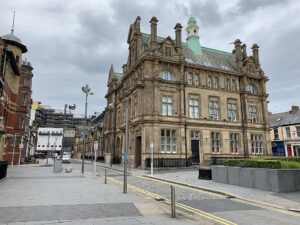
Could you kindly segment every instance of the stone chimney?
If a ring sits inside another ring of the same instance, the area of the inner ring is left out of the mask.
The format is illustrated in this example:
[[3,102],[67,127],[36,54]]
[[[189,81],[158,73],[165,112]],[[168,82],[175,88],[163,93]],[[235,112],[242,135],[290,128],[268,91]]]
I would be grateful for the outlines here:
[[290,114],[291,113],[292,114],[298,111],[299,111],[299,106],[296,106],[294,104],[291,108]]
[[181,44],[181,31],[182,27],[180,23],[177,23],[174,28],[175,30],[175,38],[176,46],[177,48],[181,48],[182,47]]
[[241,41],[238,39],[236,39],[234,43],[235,47],[235,51],[236,63],[239,69],[240,68],[242,67],[242,54]]
[[243,59],[246,59],[247,57],[247,50],[246,46],[247,48],[246,44],[242,44],[242,51]]
[[138,16],[135,21],[135,28],[138,33],[140,33],[140,23],[141,19],[140,16]]
[[156,17],[152,17],[150,21],[151,25],[151,45],[153,45],[153,43],[157,43],[157,23],[158,21]]
[[258,51],[259,47],[257,44],[253,44],[252,48],[253,56],[254,61],[256,65],[257,65],[261,64],[259,62],[259,49]]

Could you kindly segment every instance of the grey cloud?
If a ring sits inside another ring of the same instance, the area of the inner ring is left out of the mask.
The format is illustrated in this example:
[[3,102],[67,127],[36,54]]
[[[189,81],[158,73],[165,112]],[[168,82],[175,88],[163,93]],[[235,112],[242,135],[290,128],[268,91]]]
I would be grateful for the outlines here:
[[200,23],[205,26],[209,26],[218,25],[222,22],[221,15],[219,11],[219,7],[216,1],[214,0],[208,0],[203,2],[195,1],[191,2],[191,6],[190,4],[191,10],[191,15],[198,17],[200,19]]
[[[32,98],[61,109],[65,103],[74,103],[78,105],[77,112],[84,112],[84,97],[80,87],[86,83],[90,85],[95,95],[89,98],[89,112],[100,111],[104,108],[106,101],[104,97],[107,90],[106,84],[110,65],[114,63],[115,71],[121,71],[121,66],[127,62],[128,47],[126,43],[129,25],[133,22],[137,16],[141,16],[142,32],[150,32],[150,26],[149,21],[153,15],[158,18],[158,34],[165,37],[169,35],[174,38],[174,25],[179,21],[185,28],[188,17],[192,14],[198,21],[201,31],[201,44],[210,47],[222,50],[231,51],[233,46],[227,44],[240,37],[248,46],[248,54],[252,53],[250,47],[253,42],[257,42],[260,46],[260,54],[262,67],[271,80],[267,83],[271,111],[287,111],[291,103],[300,103],[295,94],[299,89],[299,72],[297,59],[300,58],[300,43],[295,39],[300,35],[299,21],[289,18],[296,18],[297,13],[291,11],[297,3],[293,2],[293,8],[290,1],[256,1],[239,1],[234,5],[227,5],[223,8],[229,1],[206,0],[200,1],[193,0],[159,1],[112,0],[104,3],[98,0],[91,0],[84,3],[72,0],[66,1],[57,0],[45,1],[25,0],[12,0],[8,1],[0,0],[0,21],[4,22],[0,28],[1,34],[8,33],[11,25],[10,19],[13,11],[17,11],[16,33],[27,46],[29,51],[26,55],[34,67],[33,89],[34,93]],[[265,9],[268,14],[268,18],[272,18],[270,24],[265,23],[264,18],[260,18]],[[286,20],[276,16],[287,11],[292,15]]]
[[237,9],[239,12],[240,13],[246,13],[254,11],[260,8],[277,5],[287,4],[290,0],[249,0],[239,0],[237,4],[236,5]]

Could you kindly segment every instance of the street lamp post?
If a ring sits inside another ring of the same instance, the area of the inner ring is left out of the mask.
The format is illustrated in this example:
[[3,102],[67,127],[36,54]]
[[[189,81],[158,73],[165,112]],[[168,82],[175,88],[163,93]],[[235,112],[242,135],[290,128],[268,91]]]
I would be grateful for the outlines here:
[[113,132],[112,145],[110,159],[110,167],[112,167],[113,160],[115,153],[115,138],[116,140],[115,136],[116,132],[115,133],[116,128],[115,113],[116,115],[115,103],[113,102],[108,105],[108,108],[113,110],[112,123],[112,128]]
[[127,194],[127,164],[128,158],[127,154],[128,150],[128,133],[129,129],[128,116],[128,99],[129,93],[127,92],[125,93],[126,101],[126,123],[125,140],[124,157],[124,176],[123,193],[126,194]]
[[50,143],[50,141],[49,143],[50,135],[50,131],[49,131],[47,145],[47,152],[46,165],[48,165],[49,149]]
[[94,141],[93,143],[94,151],[94,166],[93,177],[97,176],[96,175],[96,165],[97,161],[96,163],[97,159],[97,155],[98,145],[98,141]]
[[86,147],[86,143],[87,131],[86,133],[87,125],[87,108],[88,104],[87,99],[88,101],[88,95],[93,95],[93,93],[89,91],[91,91],[91,90],[88,84],[86,84],[86,85],[82,87],[82,91],[84,92],[86,96],[85,101],[85,114],[84,131],[84,144],[82,156],[82,168],[81,172],[83,175],[84,171],[84,165],[85,157]]
[[154,148],[154,144],[152,140],[150,143],[151,157],[151,176],[153,176],[153,162]]

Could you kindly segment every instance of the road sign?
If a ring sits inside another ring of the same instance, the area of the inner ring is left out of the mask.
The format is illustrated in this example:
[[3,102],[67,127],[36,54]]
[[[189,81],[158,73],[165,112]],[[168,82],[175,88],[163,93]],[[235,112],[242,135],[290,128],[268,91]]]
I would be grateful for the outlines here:
[[93,146],[94,144],[94,150],[97,150],[98,148],[98,141],[94,141]]

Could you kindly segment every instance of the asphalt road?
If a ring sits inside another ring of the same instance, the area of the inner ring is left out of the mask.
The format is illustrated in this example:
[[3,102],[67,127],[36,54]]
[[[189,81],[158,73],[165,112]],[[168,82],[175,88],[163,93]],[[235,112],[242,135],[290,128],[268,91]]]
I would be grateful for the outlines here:
[[[237,199],[229,199],[224,196],[178,185],[174,185],[176,194],[176,208],[193,213],[210,219],[214,222],[222,224],[257,224],[255,225],[264,224],[281,225],[283,224],[296,225],[300,224],[300,213],[292,212],[269,207],[266,207]],[[170,200],[170,188],[171,184],[164,182],[140,176],[128,175],[128,191],[141,193],[150,197],[165,201],[168,204]],[[123,172],[114,170],[108,169],[107,168],[108,182],[113,182],[119,185],[123,185]],[[97,168],[98,179],[104,179],[104,168],[98,165]],[[77,170],[81,171],[81,162],[76,161],[72,161],[71,167]],[[93,171],[93,165],[86,163],[85,166],[85,173],[90,175]]]

